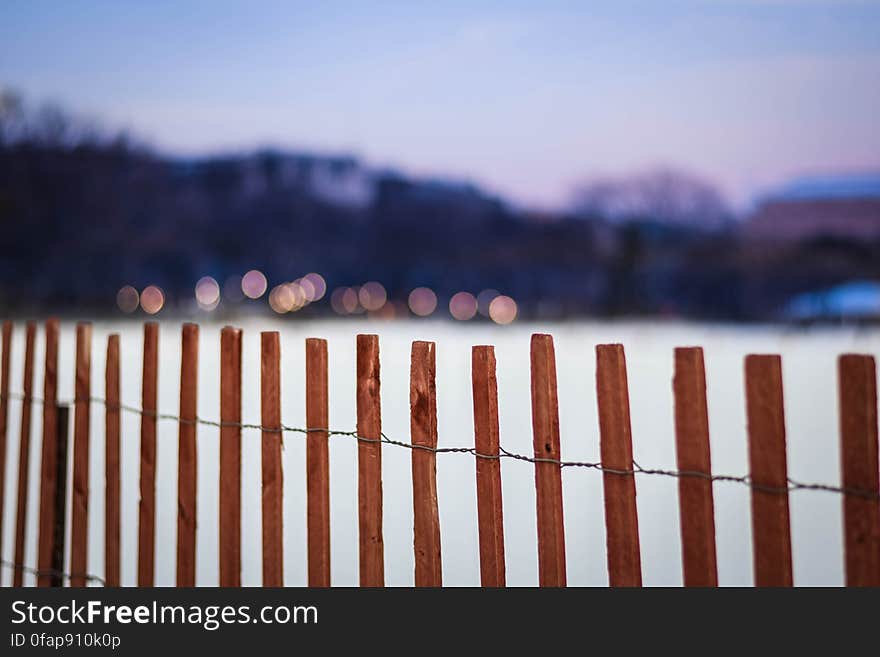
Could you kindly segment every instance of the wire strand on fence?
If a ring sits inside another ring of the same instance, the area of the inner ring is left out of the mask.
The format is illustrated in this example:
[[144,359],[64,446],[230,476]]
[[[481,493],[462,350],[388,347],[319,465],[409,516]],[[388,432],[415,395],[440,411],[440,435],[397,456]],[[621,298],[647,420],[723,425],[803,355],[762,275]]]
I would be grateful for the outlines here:
[[[473,447],[431,447],[394,440],[381,431],[380,438],[370,438],[358,435],[356,431],[321,428],[307,428],[284,425],[277,427],[266,427],[258,423],[221,422],[197,417],[193,420],[184,419],[174,414],[150,411],[126,404],[109,404],[104,398],[90,397],[87,402],[142,416],[154,417],[158,420],[172,421],[185,424],[193,424],[218,428],[228,427],[269,432],[307,434],[313,432],[326,433],[330,436],[348,437],[364,443],[381,443],[412,450],[421,449],[437,454],[446,453],[469,454],[477,458],[493,460],[508,459],[530,463],[549,463],[558,465],[562,468],[584,468],[620,476],[639,475],[663,476],[673,478],[688,477],[723,483],[737,483],[761,492],[781,494],[796,491],[813,491],[835,493],[880,501],[880,494],[873,491],[827,484],[802,482],[789,477],[787,487],[768,486],[752,481],[750,475],[729,475],[668,469],[643,467],[633,459],[633,468],[621,469],[602,466],[602,462],[569,461],[531,456],[511,452],[499,446],[499,455],[481,454]],[[41,404],[45,401],[36,395],[28,398],[19,393],[8,393],[6,399]],[[87,400],[73,399],[72,402],[56,402],[61,403],[79,403]]]
[[96,575],[85,573],[86,574],[73,573],[52,569],[40,569],[17,563],[0,558],[0,565],[15,571],[21,571],[39,577],[52,577],[70,580],[75,577],[80,577],[89,582],[94,582],[102,586],[106,586],[105,580],[101,577]]

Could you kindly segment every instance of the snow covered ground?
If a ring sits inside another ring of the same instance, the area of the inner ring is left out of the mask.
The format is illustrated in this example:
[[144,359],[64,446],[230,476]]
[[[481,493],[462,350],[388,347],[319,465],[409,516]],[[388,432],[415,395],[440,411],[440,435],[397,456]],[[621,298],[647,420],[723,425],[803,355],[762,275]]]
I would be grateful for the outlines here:
[[[746,353],[779,353],[783,355],[789,473],[796,480],[839,483],[836,375],[836,355],[845,352],[880,353],[880,330],[847,328],[799,330],[777,327],[740,327],[674,323],[515,323],[509,326],[431,321],[386,322],[274,320],[252,318],[244,321],[243,420],[259,422],[259,331],[281,330],[283,423],[304,425],[304,337],[327,337],[330,351],[330,424],[333,429],[355,429],[355,335],[359,332],[379,333],[381,348],[383,427],[388,436],[408,441],[409,344],[414,338],[437,341],[439,446],[473,445],[470,346],[494,343],[498,362],[501,441],[508,450],[530,454],[529,335],[534,332],[553,333],[556,346],[563,459],[599,461],[594,344],[622,341],[627,353],[635,458],[645,467],[675,468],[671,380],[673,346],[700,345],[705,348],[714,472],[744,475],[747,467],[742,361]],[[479,585],[476,509],[473,456],[441,453],[437,459],[444,584]],[[842,584],[841,498],[834,493],[799,491],[790,495],[795,584],[832,585]],[[563,471],[569,585],[605,585],[607,581],[601,474],[573,467]],[[647,475],[636,478],[644,583],[650,585],[678,585],[682,582],[676,480]],[[333,585],[354,585],[358,583],[356,445],[350,437],[331,438],[331,537]],[[533,466],[505,459],[502,467],[508,584],[531,585],[538,583]],[[385,445],[383,463],[386,580],[389,585],[412,585],[413,575],[410,451]],[[726,586],[752,583],[749,491],[742,484],[716,483],[715,492],[719,579]],[[305,452],[302,434],[287,434],[284,445],[285,584],[305,585]],[[218,583],[218,431],[199,427],[198,585]],[[177,424],[172,421],[159,421],[156,574],[158,585],[174,584],[176,525]],[[139,432],[138,415],[125,413],[122,419],[122,583],[134,584],[136,576]],[[243,432],[243,584],[260,585],[260,439],[257,431]],[[123,403],[140,405],[141,325],[137,322],[99,322],[94,325],[92,395],[102,396],[106,334],[121,333]],[[89,571],[103,574],[103,408],[93,404],[92,419]],[[199,416],[219,419],[219,323],[205,322],[200,327]],[[180,321],[164,321],[161,326],[159,411],[173,413],[178,411]],[[10,405],[2,558],[12,560],[20,403]],[[35,409],[32,439],[27,562],[35,562],[41,420]],[[73,398],[74,323],[62,322],[58,399]],[[11,390],[20,392],[24,325],[18,324],[14,335]],[[43,336],[40,330],[36,355],[35,394],[42,394]],[[9,569],[3,569],[2,583],[11,581]]]

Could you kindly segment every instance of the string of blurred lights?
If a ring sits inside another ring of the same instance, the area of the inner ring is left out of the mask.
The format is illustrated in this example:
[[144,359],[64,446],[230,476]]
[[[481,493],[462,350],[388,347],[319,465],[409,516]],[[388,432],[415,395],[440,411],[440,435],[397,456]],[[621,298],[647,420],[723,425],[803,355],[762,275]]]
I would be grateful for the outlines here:
[[[209,312],[215,310],[224,298],[233,303],[246,299],[257,300],[265,296],[269,307],[277,314],[293,313],[323,299],[328,291],[326,280],[314,271],[292,281],[276,284],[270,290],[266,276],[258,270],[250,270],[241,277],[231,276],[222,287],[214,277],[204,276],[195,284],[195,302],[199,309]],[[409,293],[406,302],[390,298],[384,286],[375,280],[361,285],[338,287],[330,294],[330,306],[335,313],[342,316],[366,314],[369,318],[390,319],[409,316],[430,317],[437,311],[439,301],[436,293],[428,287],[417,287]],[[492,289],[486,289],[475,295],[467,291],[459,291],[451,296],[448,306],[449,314],[457,321],[468,321],[480,315],[502,325],[512,323],[518,315],[518,308],[515,300]],[[138,308],[151,315],[159,313],[166,305],[166,296],[161,288],[151,283],[140,292],[132,285],[124,285],[117,293],[116,302],[121,311],[128,314],[135,312]]]

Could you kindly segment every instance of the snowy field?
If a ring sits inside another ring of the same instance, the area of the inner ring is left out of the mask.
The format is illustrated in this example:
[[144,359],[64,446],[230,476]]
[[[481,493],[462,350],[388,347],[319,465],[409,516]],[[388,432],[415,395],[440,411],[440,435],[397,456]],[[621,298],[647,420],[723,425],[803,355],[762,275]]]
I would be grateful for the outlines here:
[[[330,422],[332,429],[355,429],[355,335],[360,331],[380,334],[383,428],[390,437],[408,441],[409,345],[413,339],[436,340],[439,446],[473,445],[470,346],[495,344],[498,367],[501,443],[509,450],[529,455],[532,442],[529,393],[529,339],[531,332],[551,332],[556,343],[562,452],[564,460],[599,461],[594,344],[622,341],[627,353],[635,460],[645,467],[675,468],[671,380],[674,346],[699,345],[705,347],[713,469],[716,473],[745,475],[747,466],[742,360],[746,353],[782,353],[790,476],[801,481],[839,483],[836,375],[836,356],[844,352],[880,353],[880,331],[865,329],[815,329],[807,331],[773,327],[736,327],[670,323],[573,323],[496,325],[431,321],[388,322],[244,320],[243,421],[259,422],[259,331],[281,331],[283,423],[304,425],[304,337],[327,337],[330,355]],[[479,573],[473,456],[441,453],[437,460],[444,585],[479,585]],[[842,585],[841,497],[830,492],[796,491],[790,499],[795,584]],[[606,585],[607,581],[601,473],[570,467],[562,471],[569,585]],[[682,581],[676,479],[644,475],[636,478],[644,584],[680,585]],[[335,586],[358,584],[356,443],[349,437],[331,437],[331,517],[332,581]],[[409,449],[383,446],[384,528],[387,584],[407,586],[413,583],[412,510]],[[537,573],[534,474],[530,464],[504,459],[502,469],[508,584],[536,585]],[[750,585],[752,580],[749,490],[740,484],[715,483],[715,494],[719,579],[723,585]],[[301,434],[286,434],[284,441],[284,583],[296,586],[306,584],[304,439]],[[218,584],[218,430],[200,426],[198,436],[198,585]],[[174,584],[176,525],[177,424],[160,420],[158,430],[156,583]],[[136,579],[139,434],[138,415],[122,413],[122,582],[132,586]],[[260,585],[260,432],[243,432],[243,584]],[[138,322],[101,322],[94,325],[92,395],[102,397],[106,335],[121,333],[123,403],[140,406],[142,328]],[[89,572],[103,575],[103,407],[92,405]],[[198,412],[202,418],[219,419],[219,322],[201,323]],[[160,330],[159,412],[178,412],[180,321],[164,321]],[[20,403],[11,402],[2,556],[12,560]],[[41,419],[35,407],[32,436],[27,563],[35,563]],[[73,398],[74,322],[62,322],[59,369],[59,400]],[[14,335],[11,391],[21,392],[24,332],[20,322]],[[37,338],[34,394],[42,395],[43,327]],[[2,570],[3,585],[12,581],[9,569]]]

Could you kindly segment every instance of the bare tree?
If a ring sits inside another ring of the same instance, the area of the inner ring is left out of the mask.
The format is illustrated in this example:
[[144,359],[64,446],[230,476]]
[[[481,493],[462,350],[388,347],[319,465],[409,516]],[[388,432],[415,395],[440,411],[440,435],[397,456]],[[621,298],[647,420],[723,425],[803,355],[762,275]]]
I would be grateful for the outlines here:
[[720,192],[711,184],[698,177],[672,169],[659,169],[624,177],[594,180],[577,186],[573,195],[573,208],[579,214],[598,217],[617,222],[626,222],[646,220],[710,229],[721,227],[729,221],[730,212]]

